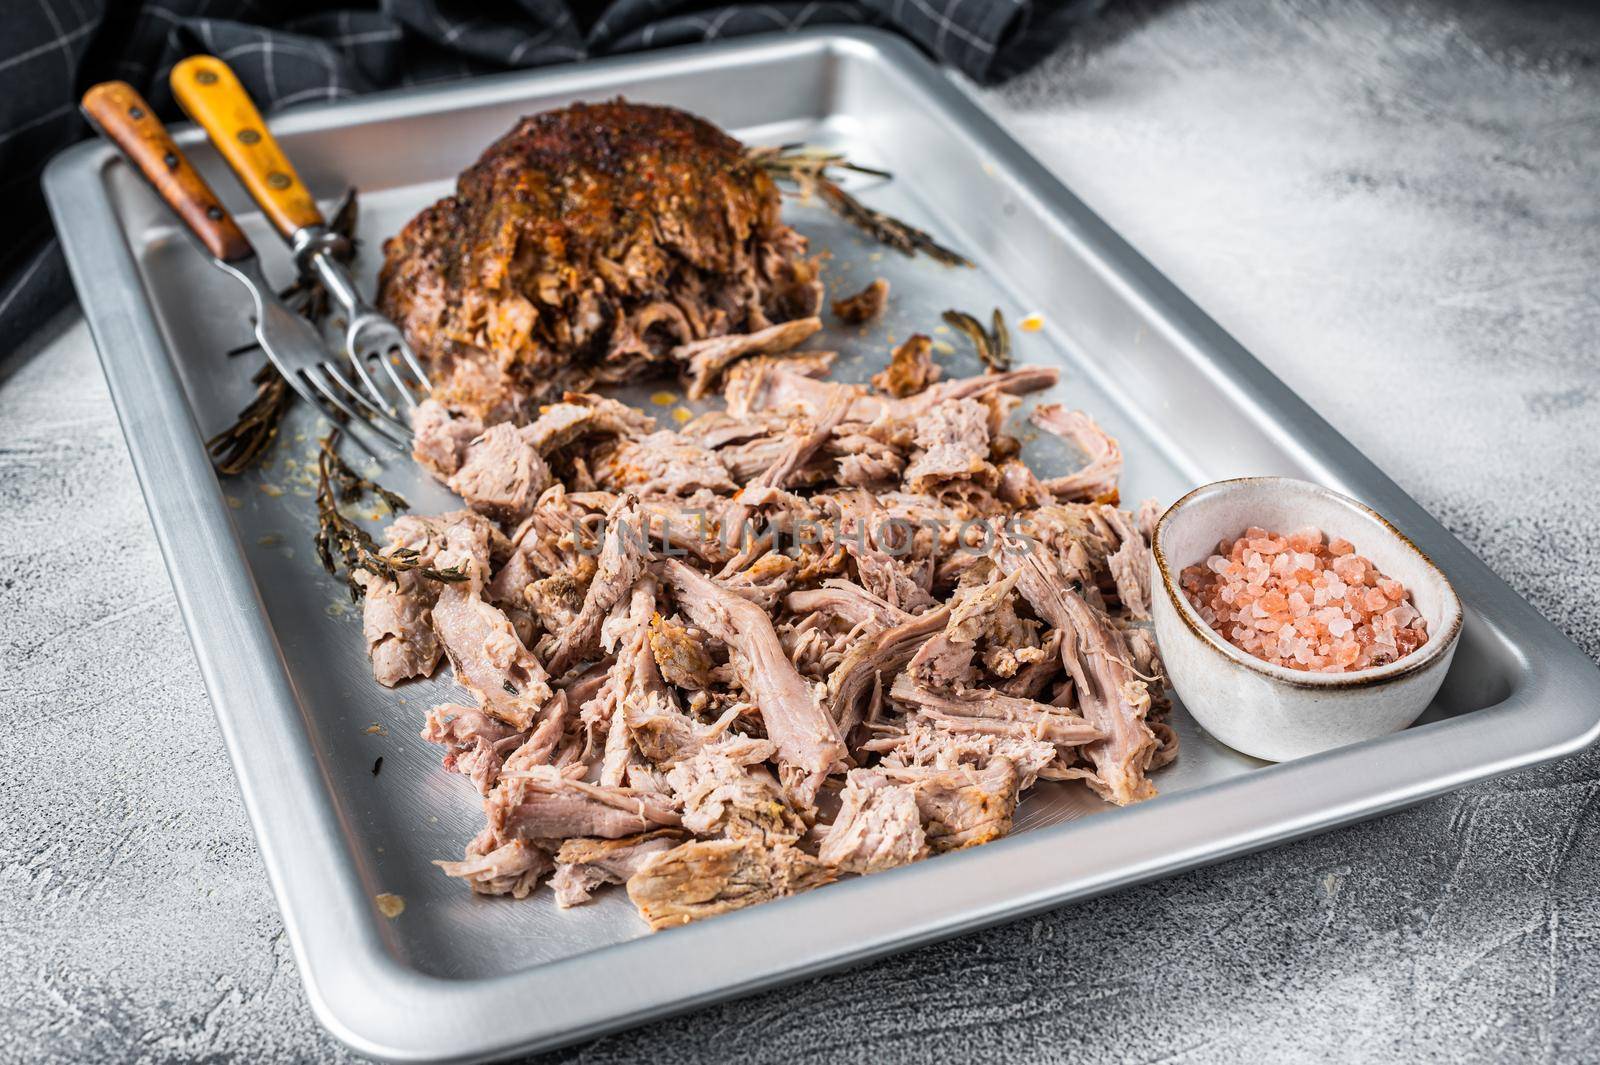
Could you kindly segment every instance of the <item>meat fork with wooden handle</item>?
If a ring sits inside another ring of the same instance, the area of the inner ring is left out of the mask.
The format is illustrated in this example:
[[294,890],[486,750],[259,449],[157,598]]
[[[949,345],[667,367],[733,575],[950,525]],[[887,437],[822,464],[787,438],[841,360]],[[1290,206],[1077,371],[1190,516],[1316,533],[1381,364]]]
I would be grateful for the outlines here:
[[86,92],[80,104],[85,115],[153,187],[212,257],[213,264],[245,285],[253,301],[255,337],[269,359],[291,387],[307,402],[348,417],[353,437],[365,450],[375,453],[365,434],[368,430],[393,448],[408,449],[407,441],[369,420],[376,414],[344,378],[340,368],[329,360],[322,338],[311,323],[285,306],[264,276],[252,245],[137,90],[122,81],[98,84]]
[[[228,64],[212,56],[199,54],[177,64],[170,75],[170,86],[183,111],[207,132],[214,145],[291,248],[300,271],[320,282],[341,306],[346,316],[345,345],[349,360],[374,405],[398,431],[410,434],[410,425],[401,419],[400,405],[413,409],[417,404],[416,391],[430,391],[428,376],[398,328],[364,299],[335,253],[345,239],[331,230],[312,196],[269,130],[252,100]],[[381,367],[392,388],[382,386],[374,366]]]

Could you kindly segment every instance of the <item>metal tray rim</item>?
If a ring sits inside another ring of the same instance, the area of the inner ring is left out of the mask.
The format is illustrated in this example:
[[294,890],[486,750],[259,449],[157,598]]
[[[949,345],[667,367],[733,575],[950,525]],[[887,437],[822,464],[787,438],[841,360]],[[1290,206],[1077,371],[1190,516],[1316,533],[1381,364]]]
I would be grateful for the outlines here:
[[[133,257],[100,182],[116,158],[110,147],[87,143],[62,154],[46,169],[44,184],[148,507],[315,1013],[336,1037],[360,1053],[397,1060],[468,1060],[571,1042],[731,995],[746,993],[1395,809],[1476,780],[1570,753],[1600,736],[1600,675],[1589,660],[1153,268],[907,43],[879,30],[823,30],[610,60],[570,69],[521,73],[305,108],[272,123],[281,133],[327,128],[356,113],[368,118],[445,109],[468,93],[522,94],[605,88],[644,68],[711,69],[730,55],[843,54],[888,65],[906,86],[946,112],[953,130],[1013,172],[1042,205],[1202,356],[1226,371],[1262,415],[1301,425],[1309,458],[1332,478],[1361,486],[1377,507],[1420,541],[1461,586],[1471,583],[1473,611],[1519,655],[1522,668],[1504,702],[1471,714],[1066,826],[1035,830],[984,847],[741,912],[686,930],[648,937],[488,980],[447,980],[411,970],[386,947],[339,824],[338,810],[299,714],[297,703],[184,397],[135,272]],[[1218,827],[1203,846],[1182,839],[1151,857],[1131,854],[1126,842],[1168,837],[1181,805]],[[1269,825],[1229,815],[1229,800],[1243,792],[1275,795],[1281,814]],[[607,1002],[559,1002],[559,990],[588,974],[615,989]],[[1021,869],[1003,888],[969,873],[1001,861]],[[1406,782],[1373,792],[1374,764],[1403,768]],[[680,958],[689,934],[701,944],[702,970],[686,974]],[[1316,781],[1331,804],[1304,798],[1311,788],[1280,788],[1285,780]],[[767,948],[754,966],[740,949],[758,932]],[[900,915],[890,930],[869,915],[886,902]],[[1069,829],[1076,844],[1067,855],[1059,842]]]

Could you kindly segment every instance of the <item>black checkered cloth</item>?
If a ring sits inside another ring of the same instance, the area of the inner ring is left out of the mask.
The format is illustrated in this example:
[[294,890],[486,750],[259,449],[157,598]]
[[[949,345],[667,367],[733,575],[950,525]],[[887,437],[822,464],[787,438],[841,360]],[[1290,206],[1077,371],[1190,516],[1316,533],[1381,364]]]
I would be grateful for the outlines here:
[[89,133],[75,106],[83,91],[99,81],[118,78],[138,86],[166,118],[177,118],[165,81],[174,62],[202,51],[227,60],[264,110],[351,96],[368,91],[756,33],[792,31],[806,26],[863,24],[889,28],[982,83],[1004,80],[1047,53],[1073,22],[1097,10],[1105,0],[814,0],[808,2],[724,3],[689,0],[386,0],[346,6],[287,0],[13,0],[0,23],[0,204],[0,358],[69,299],[70,285],[43,206],[38,176],[50,156]]

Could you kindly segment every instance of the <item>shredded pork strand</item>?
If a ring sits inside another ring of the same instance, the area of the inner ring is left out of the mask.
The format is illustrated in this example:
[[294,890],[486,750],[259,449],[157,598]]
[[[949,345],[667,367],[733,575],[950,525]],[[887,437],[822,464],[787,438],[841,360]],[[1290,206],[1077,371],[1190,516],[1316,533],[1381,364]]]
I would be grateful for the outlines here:
[[[547,883],[563,908],[620,884],[650,928],[666,928],[992,840],[1008,832],[1028,788],[1049,780],[1125,805],[1157,794],[1151,774],[1178,756],[1148,625],[1154,505],[1119,510],[1120,448],[1088,415],[1051,402],[1031,412],[1033,426],[1064,439],[1081,458],[1056,477],[1034,472],[1021,452],[1016,408],[1059,378],[1042,366],[947,379],[927,336],[914,335],[885,356],[867,384],[829,379],[833,352],[800,349],[820,330],[821,289],[802,239],[778,219],[776,193],[731,144],[686,116],[619,104],[584,107],[525,122],[389,246],[383,296],[443,381],[415,418],[418,460],[462,497],[467,510],[394,521],[385,550],[467,578],[442,584],[408,568],[389,579],[366,573],[363,628],[377,681],[392,687],[450,664],[461,693],[429,710],[421,732],[483,808],[484,828],[443,871],[479,894],[525,897]],[[722,406],[669,427],[589,386],[632,379],[643,369],[675,370],[692,398],[721,392]],[[609,140],[595,124],[624,119],[663,169],[655,185],[609,167]],[[500,218],[485,196],[544,173],[526,216]],[[880,281],[833,310],[852,323],[881,315],[888,286]],[[606,202],[627,196],[626,239],[603,239]],[[565,213],[579,212],[584,242],[556,240]],[[719,196],[693,197],[695,173],[715,173]]]
[[[662,928],[994,839],[1010,830],[1017,803],[1038,780],[1074,782],[1119,805],[1154,796],[1150,773],[1176,757],[1148,628],[1150,506],[1130,514],[1115,507],[1117,452],[1086,418],[1050,405],[1033,419],[1080,442],[1091,467],[1059,479],[1036,478],[1001,429],[1019,394],[1048,387],[1055,375],[1032,368],[878,391],[801,374],[757,349],[727,370],[727,407],[671,431],[607,398],[570,392],[522,428],[469,441],[452,482],[479,486],[466,512],[396,521],[389,542],[470,574],[455,584],[369,582],[367,629],[378,679],[395,684],[447,655],[473,701],[434,707],[423,734],[481,794],[487,825],[459,861],[439,864],[479,893],[525,896],[547,879],[559,906],[579,906],[608,885],[622,884],[652,928]],[[851,480],[868,454],[880,480],[870,491]]]
[[657,929],[990,840],[1009,832],[1017,803],[1038,780],[1075,782],[1120,805],[1155,795],[1149,773],[1175,758],[1148,620],[1151,506],[1130,514],[1113,505],[1120,454],[1087,418],[1050,404],[1033,420],[1078,442],[1090,465],[1064,478],[1037,478],[1001,430],[1019,395],[1050,386],[1056,375],[1036,369],[876,389],[819,379],[765,352],[811,325],[748,345],[720,341],[696,350],[741,352],[724,374],[726,407],[673,430],[600,395],[569,393],[519,429],[494,428],[465,443],[451,483],[472,488],[465,512],[396,521],[389,543],[467,572],[468,580],[441,586],[404,573],[400,582],[369,581],[366,628],[378,679],[393,685],[447,656],[472,700],[433,708],[423,734],[481,795],[487,825],[459,861],[439,864],[479,893],[525,896],[547,879],[560,906],[575,906],[618,883]]

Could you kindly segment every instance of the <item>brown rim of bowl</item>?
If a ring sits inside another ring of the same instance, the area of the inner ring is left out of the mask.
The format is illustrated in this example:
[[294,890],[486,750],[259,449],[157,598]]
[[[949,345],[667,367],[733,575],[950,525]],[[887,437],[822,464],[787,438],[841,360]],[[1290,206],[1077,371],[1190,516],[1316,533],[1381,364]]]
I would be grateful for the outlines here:
[[[1463,623],[1463,605],[1449,578],[1425,552],[1383,516],[1362,502],[1314,482],[1279,476],[1257,476],[1224,479],[1197,486],[1167,508],[1158,520],[1152,542],[1152,551],[1165,592],[1185,624],[1208,648],[1247,669],[1289,686],[1314,690],[1361,688],[1387,683],[1428,667],[1454,643]],[[1391,663],[1348,673],[1311,673],[1292,670],[1266,662],[1224,640],[1195,610],[1184,594],[1175,587],[1162,547],[1162,532],[1170,518],[1197,494],[1226,485],[1259,485],[1269,483],[1291,484],[1323,493],[1372,517],[1422,560],[1443,581],[1453,615],[1443,633],[1432,633],[1422,647]]]

